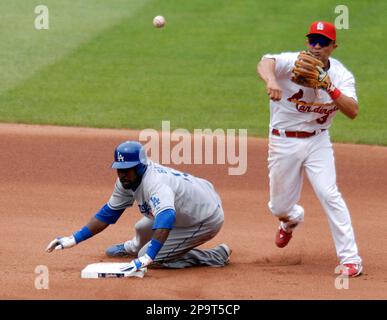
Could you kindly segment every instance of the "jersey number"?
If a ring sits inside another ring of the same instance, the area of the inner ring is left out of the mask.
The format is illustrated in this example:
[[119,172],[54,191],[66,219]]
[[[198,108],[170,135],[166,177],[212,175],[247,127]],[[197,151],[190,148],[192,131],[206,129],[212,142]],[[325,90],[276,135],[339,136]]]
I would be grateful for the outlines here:
[[322,124],[326,122],[329,116],[330,115],[326,115],[316,120],[318,122],[316,123]]
[[181,176],[184,180],[191,182],[191,181],[189,178],[188,180],[189,174],[180,172],[180,171],[175,170],[171,169],[170,171],[173,175],[177,176]]
[[[191,182],[190,178],[189,180],[190,175],[186,173],[183,173],[177,170],[171,169],[168,171],[175,176],[179,176],[183,178],[185,180]],[[167,174],[168,172],[163,168],[156,166],[155,165],[155,169],[160,173],[162,173]]]

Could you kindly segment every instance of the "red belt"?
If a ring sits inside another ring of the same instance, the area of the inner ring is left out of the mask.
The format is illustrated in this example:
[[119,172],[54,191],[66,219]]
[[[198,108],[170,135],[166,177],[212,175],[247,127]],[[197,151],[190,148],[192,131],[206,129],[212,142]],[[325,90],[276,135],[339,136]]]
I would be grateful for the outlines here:
[[[321,131],[306,132],[304,131],[286,131],[284,132],[286,136],[286,137],[299,138],[308,138],[312,136],[314,136],[326,130],[327,129],[321,129]],[[279,136],[280,136],[280,131],[277,129],[273,129],[272,132],[272,134]]]

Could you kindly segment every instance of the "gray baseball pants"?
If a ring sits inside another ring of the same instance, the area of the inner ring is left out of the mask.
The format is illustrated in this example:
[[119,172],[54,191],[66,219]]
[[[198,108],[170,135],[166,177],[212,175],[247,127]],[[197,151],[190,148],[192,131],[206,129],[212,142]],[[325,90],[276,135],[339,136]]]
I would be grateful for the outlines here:
[[[168,268],[184,268],[194,266],[202,266],[221,267],[227,264],[229,257],[224,248],[220,246],[210,249],[198,249],[197,247],[215,237],[222,227],[224,220],[224,214],[223,209],[219,206],[211,216],[198,225],[187,227],[176,227],[172,229],[166,241],[154,260],[156,266]],[[144,217],[135,224],[136,234],[132,241],[134,245],[138,250],[138,256],[143,256],[146,252],[153,234],[152,226],[154,220]]]

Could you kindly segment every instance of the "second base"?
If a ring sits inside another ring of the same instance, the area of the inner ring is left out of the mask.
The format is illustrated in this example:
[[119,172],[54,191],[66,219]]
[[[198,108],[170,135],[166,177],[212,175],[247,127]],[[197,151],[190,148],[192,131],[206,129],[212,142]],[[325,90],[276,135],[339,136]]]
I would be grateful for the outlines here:
[[102,278],[109,278],[132,277],[136,277],[143,278],[147,269],[145,268],[139,270],[132,274],[125,272],[121,271],[120,268],[128,265],[128,263],[93,263],[95,264],[90,264],[85,267],[81,272],[81,278],[91,279]]

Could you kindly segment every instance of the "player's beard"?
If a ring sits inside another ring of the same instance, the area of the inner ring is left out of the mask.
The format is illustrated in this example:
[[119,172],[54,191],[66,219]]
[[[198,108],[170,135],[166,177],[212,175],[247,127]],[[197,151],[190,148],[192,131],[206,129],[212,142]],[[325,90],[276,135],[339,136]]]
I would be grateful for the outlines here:
[[130,189],[134,191],[135,191],[140,184],[141,182],[141,178],[137,177],[135,181],[131,182],[132,181],[123,180],[125,179],[121,180],[120,181],[124,189]]

